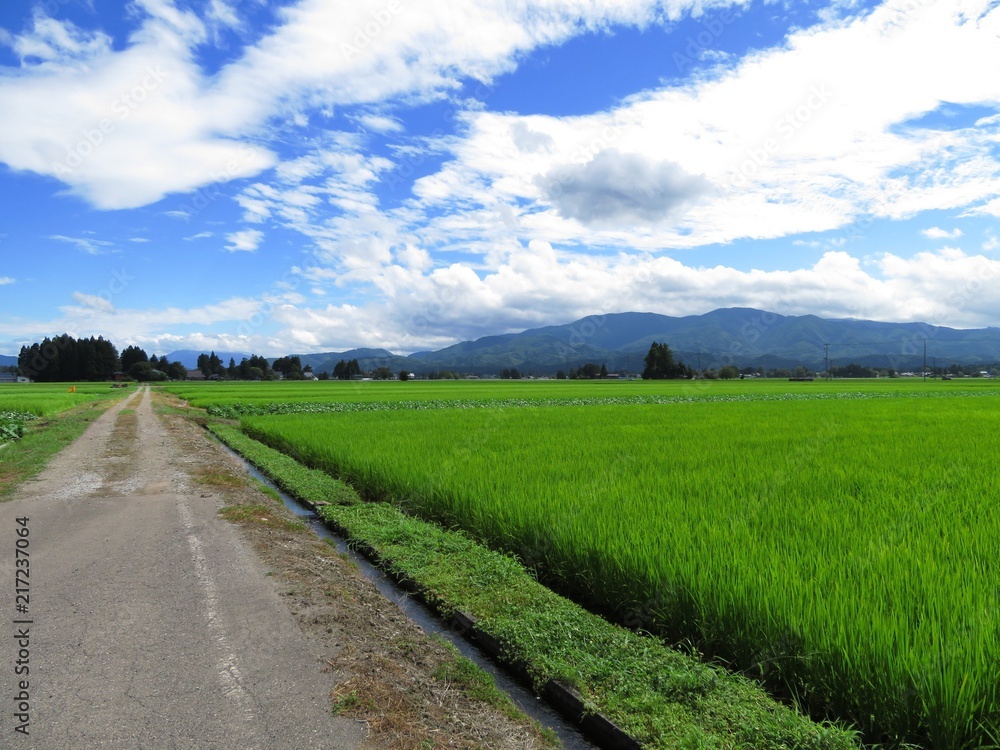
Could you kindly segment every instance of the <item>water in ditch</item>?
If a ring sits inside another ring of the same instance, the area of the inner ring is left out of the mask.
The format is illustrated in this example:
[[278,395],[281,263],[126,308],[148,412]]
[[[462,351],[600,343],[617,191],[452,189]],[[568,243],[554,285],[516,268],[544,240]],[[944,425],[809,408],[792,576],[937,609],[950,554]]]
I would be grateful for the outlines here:
[[249,473],[278,494],[285,506],[307,523],[317,535],[333,544],[338,551],[349,556],[365,576],[373,582],[380,593],[399,607],[401,611],[426,632],[444,638],[457,648],[459,652],[493,677],[498,688],[506,693],[523,712],[554,732],[566,750],[597,750],[597,746],[588,740],[576,727],[569,723],[555,710],[508,674],[477,647],[448,627],[426,606],[412,597],[363,556],[352,549],[344,539],[331,531],[316,515],[313,511],[279,489],[267,478],[235,452],[223,445],[226,450],[246,467]]

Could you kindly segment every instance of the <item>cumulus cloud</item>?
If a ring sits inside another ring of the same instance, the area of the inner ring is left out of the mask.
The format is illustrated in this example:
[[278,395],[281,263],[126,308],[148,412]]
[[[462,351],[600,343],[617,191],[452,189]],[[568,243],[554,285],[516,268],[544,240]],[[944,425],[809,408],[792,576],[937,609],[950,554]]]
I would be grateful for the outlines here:
[[[844,250],[828,250],[813,265],[792,270],[741,270],[726,266],[698,267],[670,257],[580,256],[562,252],[539,240],[513,250],[495,267],[478,273],[460,263],[434,268],[405,265],[402,258],[384,268],[375,282],[381,294],[366,305],[331,305],[325,308],[307,308],[292,304],[275,311],[275,320],[289,336],[311,336],[331,350],[362,345],[383,347],[399,352],[440,348],[460,340],[572,321],[595,313],[646,311],[678,316],[700,314],[722,307],[750,307],[787,315],[813,314],[833,318],[860,318],[901,322],[923,321],[961,327],[989,326],[1000,316],[1000,287],[990,282],[1000,276],[1000,261],[950,248],[909,258],[884,253],[868,265]],[[338,275],[321,268],[297,269],[301,276],[314,283],[337,283]]]
[[[927,210],[965,209],[969,215],[1000,215],[1000,162],[995,153],[997,117],[982,117],[963,126],[934,127],[921,118],[956,105],[1000,106],[1000,79],[981,75],[985,65],[1000,68],[1000,8],[993,4],[923,3],[889,0],[867,13],[792,32],[782,45],[761,50],[687,81],[636,93],[611,110],[567,117],[468,111],[462,136],[446,144],[454,156],[437,173],[421,178],[413,188],[432,226],[442,214],[469,214],[471,209],[491,211],[498,201],[519,206],[518,236],[564,243],[652,250],[724,243],[743,238],[762,239],[840,228],[866,217],[904,219]],[[685,196],[684,174],[697,176],[713,186],[660,222],[660,209]],[[627,165],[637,169],[636,185],[629,184],[615,154],[642,155]],[[560,168],[570,190],[559,192]],[[544,137],[553,147],[532,149]]]
[[545,194],[563,217],[578,220],[587,225],[619,226],[634,221],[653,224],[668,220],[684,207],[709,191],[710,183],[702,177],[690,174],[677,164],[670,162],[656,162],[637,154],[622,153],[614,148],[601,152],[585,165],[558,166],[539,180]]
[[225,248],[230,252],[255,252],[258,248],[264,236],[262,231],[252,230],[243,230],[227,234],[226,239],[228,243]]
[[54,330],[65,330],[77,336],[103,335],[115,341],[141,344],[148,351],[194,348],[252,351],[274,357],[291,352],[340,350],[360,346],[384,347],[400,353],[441,348],[459,340],[571,321],[587,315],[641,310],[679,316],[704,313],[719,307],[751,307],[787,315],[814,314],[835,319],[848,317],[903,322],[923,321],[959,327],[991,326],[1000,316],[1000,260],[950,247],[905,258],[888,252],[867,263],[843,250],[828,250],[814,264],[791,270],[742,270],[722,265],[702,267],[670,257],[573,255],[536,240],[529,245],[511,249],[496,266],[478,273],[464,264],[430,267],[426,256],[416,247],[402,250],[370,280],[379,291],[362,302],[311,306],[293,288],[341,283],[339,274],[322,266],[292,269],[300,282],[259,299],[233,298],[195,308],[115,309],[104,298],[76,293],[73,306],[62,307],[63,318],[33,323],[0,321],[0,336],[17,329],[19,337]]
[[510,130],[511,138],[519,150],[526,152],[535,152],[552,149],[555,145],[551,136],[546,133],[532,130],[527,121],[519,120],[512,124]]
[[[307,123],[309,112],[354,105],[381,104],[403,96],[412,102],[430,101],[456,88],[468,76],[484,81],[514,68],[518,56],[538,46],[554,44],[577,34],[621,24],[644,25],[663,12],[650,0],[600,0],[582,6],[574,0],[554,0],[539,6],[511,5],[501,0],[431,4],[417,8],[393,1],[363,0],[344,4],[319,0],[302,0],[277,10],[278,24],[217,72],[200,68],[195,51],[221,28],[240,26],[232,3],[211,0],[204,18],[167,0],[139,0],[133,5],[139,24],[119,50],[102,31],[83,31],[68,20],[36,16],[31,28],[6,40],[22,59],[22,67],[0,78],[0,106],[6,117],[0,137],[0,162],[61,180],[74,193],[102,210],[146,206],[171,193],[184,193],[217,183],[256,175],[278,163],[273,151],[250,144],[276,115],[287,115],[292,122]],[[364,126],[381,133],[398,132],[401,124],[388,115],[370,114],[361,118]],[[673,0],[666,14],[674,18],[701,2]]]

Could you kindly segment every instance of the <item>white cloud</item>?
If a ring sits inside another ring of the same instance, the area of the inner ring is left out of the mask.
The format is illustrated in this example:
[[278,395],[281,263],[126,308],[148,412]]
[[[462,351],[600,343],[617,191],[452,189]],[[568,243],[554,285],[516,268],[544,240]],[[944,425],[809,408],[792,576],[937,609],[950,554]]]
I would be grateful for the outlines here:
[[84,308],[94,311],[104,313],[113,313],[114,309],[113,305],[109,299],[96,295],[87,294],[75,291],[72,295],[74,301]]
[[[114,49],[107,34],[82,31],[69,21],[37,16],[31,30],[7,40],[23,56],[22,69],[0,78],[0,108],[7,118],[0,139],[0,160],[14,168],[56,177],[74,194],[105,210],[147,205],[167,195],[258,174],[276,163],[275,154],[248,142],[274,116],[286,113],[294,122],[305,122],[302,108],[322,110],[360,104],[379,104],[403,96],[412,101],[431,100],[454,88],[468,75],[484,81],[514,68],[518,56],[540,45],[554,44],[586,30],[596,30],[616,24],[646,24],[659,13],[676,18],[686,9],[703,7],[692,0],[673,0],[660,12],[652,0],[601,0],[582,5],[575,0],[555,0],[518,7],[499,0],[413,6],[393,0],[361,0],[351,3],[305,0],[280,9],[275,29],[214,75],[199,68],[193,51],[221,27],[239,25],[232,4],[211,0],[204,20],[166,0],[138,0],[134,5],[141,22],[122,49]],[[371,114],[367,126],[390,133],[397,127],[389,117]]]
[[[484,111],[467,111],[463,137],[444,142],[454,156],[439,172],[420,179],[415,186],[421,222],[431,226],[474,210],[493,211],[500,202],[517,207],[518,236],[566,243],[655,250],[823,231],[848,225],[864,217],[905,218],[925,210],[972,207],[981,214],[999,212],[1000,161],[994,156],[998,118],[983,118],[968,127],[940,131],[910,124],[922,115],[955,105],[1000,104],[1000,79],[981,75],[983,69],[1000,69],[1000,6],[943,2],[922,5],[892,0],[866,15],[793,33],[784,45],[750,54],[731,69],[720,68],[695,80],[633,95],[613,110],[574,117],[525,116]],[[593,172],[609,154],[632,154],[650,169],[665,164],[713,185],[699,200],[676,206],[667,221],[649,222],[650,191],[607,184],[591,197],[617,207],[618,221],[587,222],[552,192],[550,175]],[[472,228],[452,241],[476,242],[476,229]]]
[[0,286],[14,284],[16,280],[12,277],[6,276],[2,276],[4,277],[0,277]]
[[148,238],[140,237],[133,237],[128,240],[134,243],[148,243],[152,241]]
[[620,226],[624,223],[656,224],[668,220],[685,206],[697,200],[710,190],[710,184],[703,178],[688,173],[677,164],[669,161],[655,162],[638,154],[625,154],[611,148],[602,151],[584,165],[560,165],[540,178],[539,185],[561,217],[577,220],[588,226]]
[[387,134],[390,133],[402,133],[405,129],[401,121],[397,118],[376,114],[366,114],[359,117],[358,121],[365,129],[379,133]]
[[937,227],[931,227],[921,231],[924,236],[930,239],[955,239],[961,237],[963,233],[960,229],[956,228],[950,231]]
[[255,252],[259,246],[263,238],[263,232],[256,230],[244,230],[231,233],[226,235],[227,244],[225,249],[231,252]]
[[1000,197],[997,197],[982,204],[982,205],[970,208],[964,215],[974,216],[975,215],[987,215],[1000,218]]
[[[441,348],[459,340],[552,324],[567,323],[586,315],[630,311],[646,311],[678,316],[704,313],[719,307],[751,307],[787,315],[813,314],[834,318],[850,317],[902,322],[924,321],[959,327],[992,326],[1000,315],[1000,261],[951,247],[906,258],[885,253],[868,266],[844,251],[828,251],[812,266],[780,271],[740,270],[725,266],[701,267],[668,257],[574,256],[537,240],[527,247],[512,248],[495,267],[478,273],[461,264],[432,268],[420,249],[402,250],[370,280],[379,292],[362,303],[338,303],[313,308],[294,290],[254,299],[232,298],[196,308],[116,309],[103,297],[74,293],[74,304],[61,308],[62,318],[45,321],[0,321],[0,336],[39,337],[52,330],[65,330],[75,336],[104,335],[123,346],[131,342],[160,353],[182,348],[246,351],[275,356],[306,351],[330,351],[362,346],[384,347],[400,353]],[[338,284],[342,279],[328,268],[294,268],[309,290]]]
[[218,182],[255,174],[275,162],[271,153],[234,140],[240,130],[214,123],[208,83],[191,59],[190,48],[206,39],[204,27],[192,13],[179,11],[170,2],[150,0],[136,4],[149,14],[123,50],[114,50],[106,43],[85,45],[78,30],[70,22],[36,17],[33,28],[13,41],[15,49],[47,50],[44,64],[22,66],[20,70],[0,77],[0,106],[6,114],[6,126],[0,134],[0,159],[12,167],[54,177],[98,208],[116,209],[140,206],[154,202],[170,192],[184,192]]
[[227,3],[222,0],[210,0],[207,12],[207,19],[214,24],[222,27],[235,28],[242,28],[244,24],[239,17],[238,12],[234,6]]
[[63,235],[51,235],[49,239],[72,244],[81,250],[91,255],[99,255],[116,251],[108,249],[114,247],[112,242],[82,237],[71,237]]
[[60,69],[68,61],[85,61],[111,51],[112,39],[102,32],[86,32],[70,22],[60,22],[36,12],[33,27],[33,33],[16,37],[8,37],[7,41],[23,63],[32,67]]
[[[331,305],[323,309],[288,305],[275,310],[275,320],[289,337],[309,335],[320,342],[319,349],[344,349],[356,346],[380,346],[399,352],[439,348],[459,340],[567,322],[595,313],[646,311],[678,316],[704,313],[720,307],[751,307],[787,315],[813,314],[833,318],[850,317],[902,322],[924,321],[960,327],[991,326],[1000,314],[1000,285],[991,282],[1000,276],[1000,261],[950,248],[909,258],[884,253],[866,270],[859,259],[843,251],[829,250],[813,266],[787,271],[738,270],[727,266],[697,267],[669,257],[603,256],[574,256],[538,240],[508,253],[504,261],[487,272],[477,273],[461,263],[433,269],[398,262],[386,266],[372,282],[379,290],[379,298],[366,305]],[[312,284],[339,283],[339,275],[322,268],[297,269]]]

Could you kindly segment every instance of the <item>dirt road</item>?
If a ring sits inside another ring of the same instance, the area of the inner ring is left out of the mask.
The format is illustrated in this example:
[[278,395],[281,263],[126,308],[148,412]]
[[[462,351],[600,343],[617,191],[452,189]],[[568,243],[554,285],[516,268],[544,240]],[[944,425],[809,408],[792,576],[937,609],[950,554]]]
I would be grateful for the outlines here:
[[[169,750],[175,748],[252,749],[359,748],[365,731],[361,723],[331,714],[329,694],[336,677],[322,669],[330,655],[301,629],[260,559],[241,537],[239,528],[218,518],[220,497],[191,481],[191,457],[181,450],[151,408],[149,390],[142,390],[108,411],[34,481],[27,483],[14,501],[0,505],[0,616],[2,632],[0,747],[51,750],[114,748]],[[21,570],[21,587],[30,589],[27,612],[16,612],[15,565]],[[16,558],[17,529],[27,527],[28,557]]]
[[[217,750],[478,748],[531,750],[553,746],[537,725],[463,676],[452,648],[425,633],[382,596],[350,560],[337,554],[248,476],[243,466],[206,435],[174,397],[143,390],[111,408],[32,481],[20,486],[12,502],[0,503],[0,676],[0,746],[3,750],[180,749]],[[17,587],[30,590],[19,602]]]

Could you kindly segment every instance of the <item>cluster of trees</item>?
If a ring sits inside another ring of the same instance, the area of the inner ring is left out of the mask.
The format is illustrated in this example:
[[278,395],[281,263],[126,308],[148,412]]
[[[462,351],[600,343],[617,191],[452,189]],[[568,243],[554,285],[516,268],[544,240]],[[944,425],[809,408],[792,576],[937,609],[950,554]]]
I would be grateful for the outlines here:
[[522,375],[516,367],[514,368],[506,368],[502,369],[500,374],[500,378],[505,380],[508,379],[522,379]]
[[168,362],[166,355],[158,359],[156,355],[148,356],[144,350],[136,346],[129,346],[121,353],[121,370],[130,377],[140,382],[157,381],[169,379],[184,380],[187,375],[187,370],[180,361]]
[[342,380],[350,380],[362,377],[362,372],[358,360],[354,359],[347,361],[340,359],[333,369],[333,377]]
[[871,378],[878,377],[880,373],[879,369],[864,366],[853,363],[843,366],[833,366],[829,368],[828,373],[831,377],[842,378]]
[[[238,365],[231,356],[229,364],[224,373],[215,372],[209,373],[202,371],[207,377],[218,376],[233,380],[276,380],[278,376],[265,357],[258,355],[252,355],[248,358],[243,357]],[[208,359],[211,365],[211,354]],[[200,356],[197,363],[201,363]]]
[[463,377],[461,373],[444,370],[433,370],[426,376],[430,380],[457,380]]
[[665,379],[690,378],[694,376],[694,371],[679,360],[675,361],[671,350],[666,343],[659,343],[654,341],[651,346],[644,360],[644,369],[642,373],[642,379]]
[[[228,372],[221,359],[213,350],[210,354],[200,354],[196,361],[197,369],[207,378],[214,376],[221,378],[227,377]],[[235,362],[231,359],[231,364],[235,366]],[[263,364],[267,365],[266,359]]]
[[271,369],[276,372],[281,374],[284,379],[293,380],[300,380],[304,379],[306,374],[312,372],[311,366],[307,366],[303,367],[299,356],[287,356],[276,359],[271,365]]
[[66,333],[51,339],[47,337],[41,342],[22,347],[18,357],[18,373],[38,382],[90,381],[110,380],[118,369],[119,363],[118,353],[114,345],[101,337],[78,340]]
[[598,365],[594,363],[587,363],[578,369],[570,369],[568,375],[568,379],[591,379],[604,378],[608,377],[609,373],[605,364]]
[[197,368],[206,378],[213,379],[246,380],[262,380],[267,381],[279,379],[298,380],[304,379],[312,370],[310,366],[303,367],[299,356],[289,356],[278,358],[271,364],[264,356],[256,355],[242,358],[239,364],[231,357],[226,367],[213,350],[210,354],[200,354],[197,359]]
[[[333,377],[343,380],[361,379],[365,374],[361,369],[358,359],[347,361],[342,359],[334,366]],[[388,380],[397,378],[402,381],[410,380],[410,374],[408,370],[400,370],[397,376],[389,366],[377,366],[369,373],[370,377],[375,380]],[[327,379],[322,376],[326,373],[320,373],[320,379]]]
[[717,370],[710,368],[705,370],[700,374],[703,378],[712,380],[719,379],[733,379],[741,377],[743,373],[734,365],[730,364],[722,367]]

